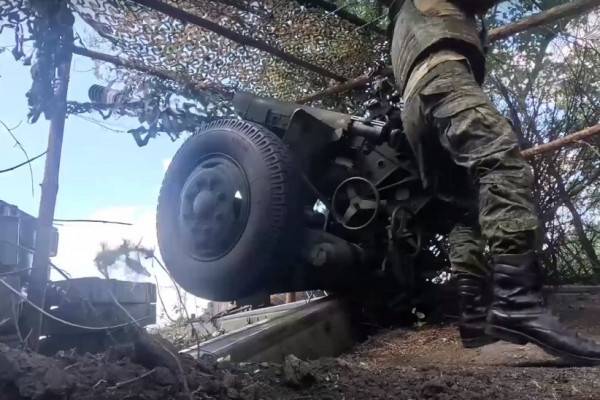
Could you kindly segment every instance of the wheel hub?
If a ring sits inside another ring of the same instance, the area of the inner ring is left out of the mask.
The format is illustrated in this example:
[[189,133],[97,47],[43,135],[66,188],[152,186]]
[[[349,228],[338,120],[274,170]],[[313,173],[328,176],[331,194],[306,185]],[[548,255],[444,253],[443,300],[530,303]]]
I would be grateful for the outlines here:
[[245,174],[237,163],[229,157],[223,154],[211,154],[204,158],[188,177],[181,192],[179,216],[179,233],[187,250],[193,257],[205,261],[222,257],[232,249],[239,239],[245,228],[249,211],[250,198],[249,185]]

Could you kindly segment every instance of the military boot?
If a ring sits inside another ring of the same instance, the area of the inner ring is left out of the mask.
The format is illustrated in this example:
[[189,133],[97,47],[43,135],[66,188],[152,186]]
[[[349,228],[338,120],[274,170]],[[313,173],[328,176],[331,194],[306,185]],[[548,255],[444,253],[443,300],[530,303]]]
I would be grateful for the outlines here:
[[542,291],[543,281],[541,267],[533,253],[516,256],[500,256],[494,258],[493,297],[487,320],[486,333],[496,338],[519,344],[532,343],[537,345],[550,354],[574,363],[585,364],[600,364],[600,344],[589,339],[581,337],[576,333],[564,327],[558,319],[550,313],[546,306]]
[[489,306],[489,301],[486,301],[485,289],[489,286],[485,277],[466,273],[459,273],[457,278],[458,288],[459,312],[459,331],[462,343],[465,348],[477,348],[497,341],[498,340],[485,334],[485,326],[487,313]]

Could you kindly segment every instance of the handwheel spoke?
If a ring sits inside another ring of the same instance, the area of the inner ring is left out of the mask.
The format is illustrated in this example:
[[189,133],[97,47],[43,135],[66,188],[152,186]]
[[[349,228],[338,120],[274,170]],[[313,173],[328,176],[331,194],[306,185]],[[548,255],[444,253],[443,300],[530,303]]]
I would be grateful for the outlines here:
[[343,221],[346,225],[354,216],[358,211],[358,210],[354,205],[350,205],[346,211],[343,217]]
[[349,199],[352,200],[352,199],[357,197],[358,195],[355,189],[352,185],[348,185],[346,191]]
[[370,200],[364,199],[359,202],[359,208],[363,210],[373,210],[377,208],[378,206],[377,202],[373,200]]

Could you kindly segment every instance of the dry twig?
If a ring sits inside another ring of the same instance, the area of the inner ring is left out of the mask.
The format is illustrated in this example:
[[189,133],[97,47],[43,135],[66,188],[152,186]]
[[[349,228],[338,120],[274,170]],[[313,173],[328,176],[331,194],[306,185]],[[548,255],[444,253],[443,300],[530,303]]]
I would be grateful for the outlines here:
[[136,377],[123,381],[117,383],[113,386],[107,387],[107,389],[111,390],[115,390],[127,385],[134,383],[144,378],[153,374],[156,370],[156,368],[154,368]]

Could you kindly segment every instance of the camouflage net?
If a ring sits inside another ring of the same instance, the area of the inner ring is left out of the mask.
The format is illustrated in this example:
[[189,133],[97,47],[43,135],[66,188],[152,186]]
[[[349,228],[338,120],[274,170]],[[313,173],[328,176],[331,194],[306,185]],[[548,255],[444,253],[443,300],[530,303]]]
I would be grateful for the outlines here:
[[[132,63],[170,72],[182,77],[187,84],[180,84],[120,68],[116,70],[121,81],[128,84],[126,92],[131,94],[127,106],[69,102],[69,114],[100,112],[105,119],[113,115],[137,116],[142,126],[131,131],[139,145],[145,145],[150,138],[164,132],[175,141],[182,132],[194,131],[202,121],[233,113],[224,92],[248,91],[256,94],[290,101],[325,88],[333,83],[331,79],[289,63],[262,50],[237,43],[211,31],[181,21],[128,0],[4,0],[0,5],[0,29],[8,26],[15,29],[16,44],[13,54],[27,65],[33,59],[36,64],[32,67],[33,87],[29,94],[32,120],[47,110],[53,84],[53,55],[64,53],[65,42],[62,37],[41,35],[50,20],[48,15],[40,15],[39,10],[67,5],[107,41],[119,57]],[[180,9],[211,21],[238,34],[258,40],[339,75],[351,78],[381,65],[387,53],[385,39],[379,31],[358,26],[320,8],[306,8],[310,1],[264,0],[162,0]],[[352,97],[327,99],[322,106],[343,111],[356,111],[370,94],[364,91]],[[383,22],[373,0],[362,0],[345,4],[343,8],[359,14],[367,21]],[[26,55],[23,51],[25,24],[35,43],[35,54]],[[180,96],[189,99],[179,107],[172,107],[172,98]],[[189,91],[190,84],[206,90]]]
[[[235,91],[244,90],[260,95],[292,100],[310,92],[323,89],[331,83],[329,79],[286,62],[263,51],[236,43],[218,34],[170,17],[127,0],[72,0],[75,11],[103,37],[109,40],[128,59],[158,68],[176,72],[189,77],[198,83],[210,83]],[[361,74],[385,54],[384,38],[319,9],[305,7],[290,0],[258,0],[250,2],[239,0],[239,8],[218,1],[198,0],[164,0],[169,4],[214,22],[237,33],[257,39],[338,74],[350,78]]]

